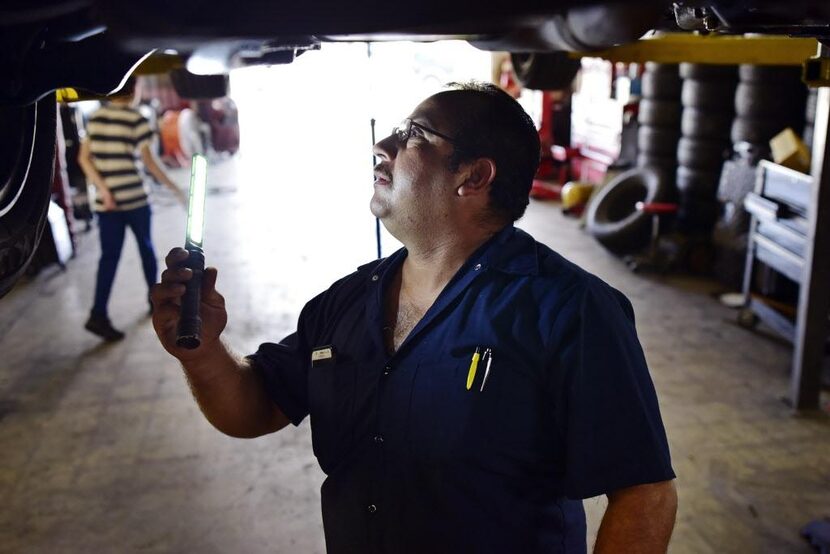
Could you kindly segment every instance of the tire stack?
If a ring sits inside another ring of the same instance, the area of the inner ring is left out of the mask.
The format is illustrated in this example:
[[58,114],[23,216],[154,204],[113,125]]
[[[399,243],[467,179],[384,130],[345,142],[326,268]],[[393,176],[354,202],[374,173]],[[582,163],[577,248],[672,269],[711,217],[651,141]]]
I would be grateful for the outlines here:
[[681,136],[677,149],[678,167],[676,177],[679,207],[677,220],[678,230],[686,234],[706,236],[710,233],[719,213],[719,204],[716,196],[722,165],[730,149],[730,128],[733,118],[733,101],[737,78],[736,66],[728,66],[684,63],[680,65],[680,75],[683,80],[681,99],[683,109],[681,119]]
[[769,140],[785,128],[790,127],[799,135],[802,131],[804,124],[806,89],[800,78],[800,66],[771,66],[741,65],[739,70],[740,81],[735,92],[735,108],[736,116],[732,124],[731,137],[734,146],[745,141],[766,154],[769,150]]
[[804,142],[808,148],[812,150],[813,137],[814,133],[814,124],[815,120],[818,89],[814,88],[809,91],[806,101],[805,116],[805,124],[802,136]]
[[642,99],[639,106],[639,118],[637,167],[649,167],[673,176],[677,166],[676,152],[677,144],[680,134],[680,119],[681,113],[680,96],[681,84],[677,65],[647,62],[642,79]]

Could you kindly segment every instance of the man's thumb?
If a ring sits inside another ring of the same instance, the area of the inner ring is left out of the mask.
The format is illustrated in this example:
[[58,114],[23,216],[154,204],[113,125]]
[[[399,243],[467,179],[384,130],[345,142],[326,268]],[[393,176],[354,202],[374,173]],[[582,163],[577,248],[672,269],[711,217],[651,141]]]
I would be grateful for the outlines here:
[[215,293],[215,288],[218,272],[217,268],[213,267],[207,267],[204,271],[202,283],[202,293],[203,299],[207,299],[211,294]]

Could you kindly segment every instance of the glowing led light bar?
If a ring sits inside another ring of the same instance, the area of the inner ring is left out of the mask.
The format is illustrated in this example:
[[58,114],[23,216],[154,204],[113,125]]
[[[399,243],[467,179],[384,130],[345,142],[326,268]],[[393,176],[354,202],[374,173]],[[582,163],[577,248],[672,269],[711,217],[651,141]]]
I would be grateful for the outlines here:
[[198,154],[194,154],[192,158],[191,179],[190,185],[187,230],[187,243],[202,248],[204,227],[204,214],[206,190],[207,166],[207,159],[202,155]]

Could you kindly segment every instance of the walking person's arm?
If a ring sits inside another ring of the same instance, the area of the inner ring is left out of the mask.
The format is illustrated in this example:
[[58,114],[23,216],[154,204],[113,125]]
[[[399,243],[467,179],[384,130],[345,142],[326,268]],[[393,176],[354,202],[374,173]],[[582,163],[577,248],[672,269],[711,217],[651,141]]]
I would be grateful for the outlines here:
[[96,187],[98,195],[103,203],[105,210],[110,211],[116,209],[116,204],[112,194],[105,182],[102,176],[98,171],[94,164],[89,141],[82,139],[78,156],[78,162],[88,180]]
[[173,192],[176,196],[183,204],[187,205],[187,199],[185,195],[168,176],[164,170],[157,163],[148,143],[144,143],[140,148],[140,154],[142,161],[147,169],[153,176],[157,180]]
[[250,438],[278,431],[288,424],[289,420],[268,396],[263,382],[247,361],[232,353],[219,338],[227,322],[224,298],[215,289],[217,268],[206,268],[202,285],[201,315],[202,319],[202,341],[198,348],[190,350],[177,347],[175,343],[182,296],[185,288],[184,283],[192,277],[191,269],[178,267],[189,255],[185,249],[175,248],[166,257],[167,269],[163,272],[161,282],[153,287],[151,294],[153,305],[153,326],[164,348],[181,362],[193,393],[205,417],[219,430],[228,435],[241,438]]

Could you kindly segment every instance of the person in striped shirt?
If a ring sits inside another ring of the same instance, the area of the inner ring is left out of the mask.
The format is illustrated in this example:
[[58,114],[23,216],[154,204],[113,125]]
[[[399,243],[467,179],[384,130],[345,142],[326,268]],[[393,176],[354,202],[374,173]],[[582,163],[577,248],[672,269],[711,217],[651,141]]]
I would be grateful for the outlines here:
[[91,115],[87,128],[87,137],[81,143],[79,162],[87,178],[95,187],[94,208],[98,216],[101,253],[97,274],[94,303],[84,328],[108,341],[120,340],[125,334],[113,327],[108,316],[107,306],[122,248],[127,226],[134,233],[139,248],[144,275],[148,288],[155,284],[157,276],[157,261],[151,237],[151,211],[146,190],[139,169],[139,161],[161,183],[170,189],[185,204],[186,197],[157,163],[151,151],[153,133],[148,122],[132,105],[134,83],[131,78],[125,87],[130,93],[112,99]]

